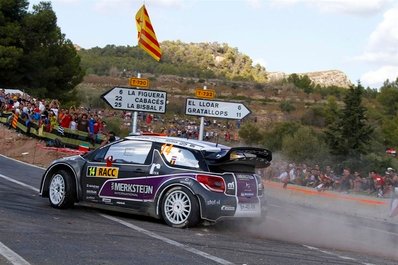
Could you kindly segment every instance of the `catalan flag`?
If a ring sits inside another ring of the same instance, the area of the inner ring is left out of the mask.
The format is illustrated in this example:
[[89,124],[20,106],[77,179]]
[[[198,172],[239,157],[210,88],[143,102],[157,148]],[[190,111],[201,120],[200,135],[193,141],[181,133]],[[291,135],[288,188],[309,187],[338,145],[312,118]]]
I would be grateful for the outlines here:
[[151,56],[156,60],[159,61],[161,57],[161,53],[160,46],[157,40],[156,35],[153,28],[147,11],[144,4],[138,11],[136,15],[136,23],[138,34],[138,45],[143,49]]

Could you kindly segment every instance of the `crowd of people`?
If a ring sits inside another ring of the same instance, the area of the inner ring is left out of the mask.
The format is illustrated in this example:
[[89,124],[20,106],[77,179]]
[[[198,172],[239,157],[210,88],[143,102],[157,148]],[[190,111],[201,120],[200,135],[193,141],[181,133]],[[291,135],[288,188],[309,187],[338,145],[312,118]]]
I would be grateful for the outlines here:
[[[69,108],[61,108],[60,102],[57,100],[50,100],[33,98],[26,94],[14,93],[6,93],[4,89],[0,89],[0,111],[10,112],[17,115],[27,128],[27,133],[29,134],[32,127],[38,130],[40,135],[40,131],[51,132],[63,135],[66,127],[75,132],[76,130],[88,133],[89,139],[93,145],[101,139],[101,142],[107,142],[114,137],[114,133],[108,130],[106,123],[103,119],[101,111],[91,111],[84,108],[77,108],[73,107]],[[11,126],[12,124],[13,114],[8,117],[7,125]]]
[[282,163],[274,163],[272,167],[265,174],[267,179],[275,179],[281,182],[285,189],[289,183],[309,187],[313,187],[319,191],[332,190],[343,192],[355,192],[375,195],[378,197],[382,197],[391,192],[394,187],[398,187],[398,175],[395,169],[390,167],[382,174],[374,170],[369,171],[366,175],[362,175],[359,171],[353,171],[349,168],[345,168],[339,173],[335,172],[331,166],[326,166],[322,168],[318,165],[311,166],[306,164],[297,164],[292,163],[288,164]]
[[[130,128],[132,120],[132,112],[101,109],[94,110],[80,107],[63,108],[58,100],[50,100],[33,98],[26,94],[14,93],[6,93],[4,89],[0,89],[0,111],[16,113],[25,124],[29,132],[32,127],[45,131],[63,134],[65,127],[73,131],[80,131],[88,133],[91,144],[98,143],[99,136],[105,135],[108,142],[115,137],[113,132],[108,129],[104,119],[110,119],[117,117],[123,119],[119,127]],[[200,126],[197,119],[183,119],[176,115],[166,121],[163,116],[146,113],[139,113],[138,120],[138,128],[140,132],[161,133],[165,135],[179,137],[194,139],[198,139]],[[204,133],[204,139],[210,141],[215,141],[224,140],[225,142],[238,141],[239,139],[236,128],[239,128],[241,121],[237,121],[233,123],[229,121],[221,123],[217,120],[205,119],[204,124],[205,128]],[[9,116],[8,124],[11,126],[11,120],[14,116]]]

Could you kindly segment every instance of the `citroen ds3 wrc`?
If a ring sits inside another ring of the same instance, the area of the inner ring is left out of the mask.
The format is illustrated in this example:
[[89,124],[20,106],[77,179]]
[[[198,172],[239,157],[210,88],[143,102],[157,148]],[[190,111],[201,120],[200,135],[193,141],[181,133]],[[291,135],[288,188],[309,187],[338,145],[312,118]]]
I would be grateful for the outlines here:
[[162,219],[170,226],[181,228],[194,226],[203,221],[215,222],[223,218],[259,218],[264,215],[265,209],[264,188],[260,176],[255,173],[255,169],[269,166],[273,156],[269,150],[250,147],[233,147],[197,140],[158,136],[131,136],[110,144],[83,155],[68,157],[56,160],[48,167],[42,178],[40,191],[41,196],[48,197],[52,208],[68,208],[76,203],[101,208],[120,211]]

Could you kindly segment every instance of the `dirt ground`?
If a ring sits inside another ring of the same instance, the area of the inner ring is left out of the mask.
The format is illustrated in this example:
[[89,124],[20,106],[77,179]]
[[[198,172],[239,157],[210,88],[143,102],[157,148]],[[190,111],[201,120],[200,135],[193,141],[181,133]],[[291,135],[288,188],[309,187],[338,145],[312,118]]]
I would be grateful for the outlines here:
[[39,166],[43,167],[47,167],[53,160],[63,157],[72,155],[70,154],[51,150],[47,150],[42,146],[45,146],[44,142],[32,137],[29,137],[17,132],[13,129],[8,129],[5,125],[0,124],[0,154],[19,160]]

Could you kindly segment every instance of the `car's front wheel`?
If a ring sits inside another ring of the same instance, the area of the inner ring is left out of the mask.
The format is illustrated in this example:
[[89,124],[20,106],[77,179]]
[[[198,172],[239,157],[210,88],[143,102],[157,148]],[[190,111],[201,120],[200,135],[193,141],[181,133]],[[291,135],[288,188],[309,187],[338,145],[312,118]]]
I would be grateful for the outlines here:
[[67,171],[63,170],[59,170],[54,173],[51,178],[49,186],[49,200],[52,207],[60,209],[64,209],[73,206],[75,200],[75,196],[76,192],[75,183],[71,175]]
[[161,210],[162,216],[165,222],[172,227],[183,228],[195,226],[199,223],[200,219],[198,200],[195,197],[187,188],[183,187],[175,187],[166,192],[162,199],[161,206]]

